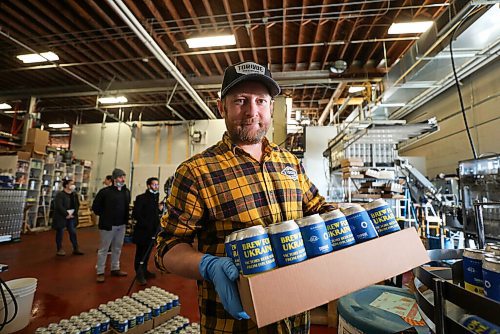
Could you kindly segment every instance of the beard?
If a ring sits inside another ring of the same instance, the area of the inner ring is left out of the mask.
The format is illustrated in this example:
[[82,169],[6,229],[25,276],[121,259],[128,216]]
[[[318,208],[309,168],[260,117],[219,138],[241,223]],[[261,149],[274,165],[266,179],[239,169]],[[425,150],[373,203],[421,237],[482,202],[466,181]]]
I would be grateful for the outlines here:
[[[237,144],[241,144],[250,145],[259,143],[263,138],[266,134],[269,128],[269,124],[255,119],[253,119],[246,122],[242,122],[239,124],[229,124],[226,120],[226,125],[228,132],[229,136],[233,142]],[[255,127],[256,124],[259,127]]]

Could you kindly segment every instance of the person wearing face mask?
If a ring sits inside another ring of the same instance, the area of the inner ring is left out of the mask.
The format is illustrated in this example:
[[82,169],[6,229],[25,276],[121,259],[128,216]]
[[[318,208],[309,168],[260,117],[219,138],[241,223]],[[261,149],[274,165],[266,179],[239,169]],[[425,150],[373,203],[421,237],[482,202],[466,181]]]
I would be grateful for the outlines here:
[[73,180],[64,179],[62,183],[64,189],[56,194],[54,201],[54,210],[55,208],[53,219],[52,226],[56,231],[56,242],[57,250],[56,255],[63,256],[66,254],[62,246],[62,242],[65,227],[67,229],[73,248],[73,255],[83,255],[78,246],[76,231],[76,227],[78,224],[78,218],[79,202],[77,194],[75,192],[75,186]]
[[136,245],[136,251],[135,255],[134,266],[136,273],[136,279],[139,285],[146,285],[146,279],[154,278],[155,274],[147,270],[147,267],[152,248],[159,226],[159,219],[160,215],[159,204],[159,180],[155,177],[151,177],[146,180],[147,189],[144,193],[137,196],[134,203],[133,213],[133,217],[136,221],[133,236],[133,241]]
[[127,276],[126,272],[120,270],[120,260],[121,252],[124,241],[126,226],[129,216],[130,193],[125,184],[125,179],[126,173],[122,170],[117,168],[112,171],[113,185],[104,188],[99,191],[94,199],[92,206],[93,212],[99,216],[99,224],[100,244],[98,252],[96,269],[97,275],[97,282],[102,284],[105,280],[105,268],[108,250],[111,245],[111,276],[116,276],[120,277]]

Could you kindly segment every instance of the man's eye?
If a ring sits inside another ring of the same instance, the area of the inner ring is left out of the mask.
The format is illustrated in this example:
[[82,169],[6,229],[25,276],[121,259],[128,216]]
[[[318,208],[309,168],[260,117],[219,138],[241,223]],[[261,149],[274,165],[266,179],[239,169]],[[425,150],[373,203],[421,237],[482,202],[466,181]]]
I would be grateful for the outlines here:
[[240,104],[244,104],[245,100],[244,102],[244,99],[236,99],[235,102],[235,104],[242,105]]
[[262,105],[267,104],[268,101],[265,99],[259,99],[258,98],[257,103]]

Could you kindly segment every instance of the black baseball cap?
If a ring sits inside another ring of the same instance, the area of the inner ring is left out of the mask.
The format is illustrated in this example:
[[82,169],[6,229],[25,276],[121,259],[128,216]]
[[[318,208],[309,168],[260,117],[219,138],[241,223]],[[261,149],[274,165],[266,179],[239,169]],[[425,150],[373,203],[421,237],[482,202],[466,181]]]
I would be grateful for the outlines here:
[[221,99],[228,93],[230,89],[234,87],[241,82],[249,80],[261,82],[263,84],[268,88],[271,98],[276,96],[282,91],[277,83],[277,82],[272,79],[271,73],[267,67],[253,62],[241,62],[230,66],[225,69],[221,92]]

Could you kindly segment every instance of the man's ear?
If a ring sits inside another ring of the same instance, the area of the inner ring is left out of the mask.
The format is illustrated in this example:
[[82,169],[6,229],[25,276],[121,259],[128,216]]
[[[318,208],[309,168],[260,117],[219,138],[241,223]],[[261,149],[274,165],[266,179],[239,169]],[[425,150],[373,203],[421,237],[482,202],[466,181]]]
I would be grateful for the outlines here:
[[217,102],[217,107],[219,112],[223,119],[224,117],[225,119],[225,112],[223,102],[221,99],[218,99]]

